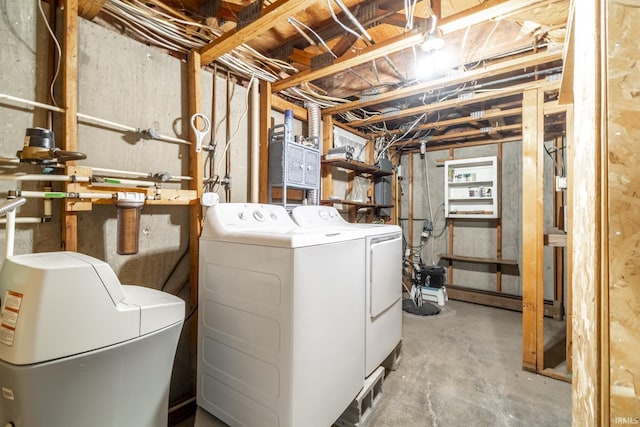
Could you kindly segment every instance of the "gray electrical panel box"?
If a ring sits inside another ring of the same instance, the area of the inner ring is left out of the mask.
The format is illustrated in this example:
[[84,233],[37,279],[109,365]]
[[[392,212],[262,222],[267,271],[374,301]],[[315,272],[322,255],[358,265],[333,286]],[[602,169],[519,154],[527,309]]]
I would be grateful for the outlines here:
[[[376,178],[374,188],[374,200],[376,205],[392,205],[392,175],[387,175]],[[390,160],[386,159],[380,159],[377,164],[378,168],[382,170],[392,170],[392,165]],[[378,216],[391,216],[391,208],[385,208],[378,208]]]

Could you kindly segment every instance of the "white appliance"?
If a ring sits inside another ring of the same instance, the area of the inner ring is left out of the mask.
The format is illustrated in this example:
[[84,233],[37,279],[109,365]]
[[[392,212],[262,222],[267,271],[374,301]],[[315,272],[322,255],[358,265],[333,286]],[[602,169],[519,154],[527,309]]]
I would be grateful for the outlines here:
[[402,234],[400,226],[388,224],[348,223],[333,206],[297,206],[292,212],[293,218],[299,226],[308,229],[324,229],[328,231],[347,230],[356,230],[364,232],[366,244],[362,256],[365,260],[366,283],[364,296],[365,300],[365,376],[369,376],[385,360],[401,341],[402,337]]
[[152,289],[135,286],[122,286],[109,265],[92,257],[72,252],[55,252],[13,256],[5,260],[0,273],[1,318],[0,323],[0,425],[17,427],[98,426],[166,426],[169,388],[173,361],[184,317],[184,303],[180,298]]
[[360,297],[364,292],[364,240],[361,231],[322,232],[301,230],[292,220],[282,206],[253,204],[231,203],[215,205],[207,210],[200,242],[197,404],[229,425],[262,427],[283,426],[327,427],[333,424],[358,393],[363,384],[364,356],[364,303]]

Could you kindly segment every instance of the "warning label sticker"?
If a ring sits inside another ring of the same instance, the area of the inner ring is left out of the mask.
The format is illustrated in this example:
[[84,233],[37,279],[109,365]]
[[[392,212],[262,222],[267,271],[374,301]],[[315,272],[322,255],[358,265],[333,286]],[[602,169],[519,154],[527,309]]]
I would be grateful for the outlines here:
[[13,344],[21,303],[23,298],[23,294],[11,291],[7,291],[4,298],[4,302],[0,319],[0,343],[5,345],[12,346]]

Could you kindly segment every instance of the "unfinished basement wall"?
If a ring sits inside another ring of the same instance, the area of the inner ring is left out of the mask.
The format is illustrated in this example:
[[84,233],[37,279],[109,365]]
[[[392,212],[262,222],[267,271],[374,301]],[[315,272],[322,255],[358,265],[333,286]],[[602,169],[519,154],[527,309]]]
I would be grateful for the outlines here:
[[[422,247],[421,256],[425,264],[447,266],[447,261],[438,256],[449,252],[449,229],[444,213],[444,161],[449,159],[449,149],[429,151],[424,155],[413,154],[413,242],[409,245]],[[502,266],[502,293],[522,296],[520,269],[522,262],[522,192],[527,190],[522,188],[522,152],[521,141],[502,143],[502,165],[500,183],[502,191],[501,219],[502,229],[502,258],[516,260],[518,266]],[[453,228],[453,255],[483,258],[497,258],[497,232],[495,220],[472,220],[456,219]],[[449,283],[458,286],[485,291],[496,291],[496,265],[454,261],[453,278]],[[401,159],[402,179],[401,184],[401,208],[400,221],[405,237],[409,239],[409,175],[408,154]],[[489,156],[496,156],[498,152],[497,144],[453,149],[453,159],[460,159]],[[552,252],[545,253],[545,299],[553,299],[553,273]],[[552,218],[551,198],[553,193],[550,187],[545,192],[545,217],[550,223]],[[434,234],[426,239],[421,237],[424,221],[429,219],[434,222]],[[545,181],[553,182],[553,163],[545,159]]]
[[[80,18],[78,32],[78,109],[80,113],[128,126],[144,129],[151,128],[164,135],[187,139],[189,134],[187,72],[186,62],[89,21]],[[123,284],[134,284],[164,290],[188,299],[189,258],[187,254],[189,239],[189,207],[183,206],[145,205],[142,210],[138,254],[126,256],[117,255],[116,207],[112,204],[94,204],[90,211],[78,213],[78,251],[109,262]],[[47,74],[48,34],[35,2],[2,2],[0,26],[0,93],[46,103],[49,85]],[[137,134],[79,119],[78,149],[88,157],[77,165],[82,166],[142,172],[166,172],[178,176],[188,176],[189,145],[142,138]],[[246,88],[235,83],[231,84],[229,133],[227,133],[227,91],[226,74],[218,73],[214,97],[212,72],[202,70],[202,112],[212,119],[212,106],[216,105],[215,123],[218,152],[215,163],[225,175],[224,154],[228,135],[235,135],[226,151],[231,155],[231,201],[247,201],[248,113],[246,109]],[[47,112],[0,99],[0,157],[14,157],[23,144],[26,127],[47,127]],[[53,219],[47,224],[26,224],[17,226],[15,254],[60,250],[62,202],[53,200]],[[189,322],[184,327],[177,354],[171,389],[171,401],[191,395],[192,389],[189,361]],[[44,182],[23,183],[0,181],[0,200],[5,200],[8,190],[43,190]],[[18,211],[18,217],[43,215],[43,200],[29,199]],[[0,170],[4,174],[18,172],[41,173],[40,167],[2,164]],[[177,183],[163,183],[163,189],[189,189],[188,180]],[[53,113],[54,132],[60,136],[60,113]],[[219,200],[225,201],[224,187],[218,187]],[[0,239],[4,239],[4,226],[0,226]],[[61,182],[52,189],[62,190]],[[108,187],[106,191],[119,191],[114,187]]]

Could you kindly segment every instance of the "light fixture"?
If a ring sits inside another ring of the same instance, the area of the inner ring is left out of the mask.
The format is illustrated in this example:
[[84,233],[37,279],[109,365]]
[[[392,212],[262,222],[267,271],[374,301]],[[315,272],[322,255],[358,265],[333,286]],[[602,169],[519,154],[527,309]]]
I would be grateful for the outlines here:
[[423,41],[420,46],[424,52],[431,52],[436,51],[440,49],[444,46],[445,41],[441,36],[441,32],[438,28],[432,32],[427,32],[424,36]]

